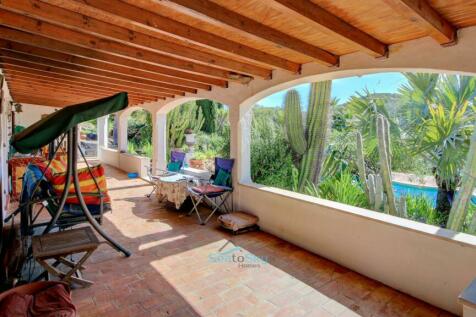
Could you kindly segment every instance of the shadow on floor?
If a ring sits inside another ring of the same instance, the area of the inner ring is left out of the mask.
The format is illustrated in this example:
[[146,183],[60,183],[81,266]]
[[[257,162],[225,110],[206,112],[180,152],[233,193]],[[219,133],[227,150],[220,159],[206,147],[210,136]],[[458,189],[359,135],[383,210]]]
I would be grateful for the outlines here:
[[[255,232],[234,236],[218,228],[213,218],[206,226],[198,226],[196,216],[187,217],[184,212],[145,197],[151,188],[140,185],[137,180],[123,179],[121,171],[107,168],[109,174],[108,185],[112,188],[113,212],[107,215],[104,224],[105,230],[119,242],[133,253],[130,258],[125,258],[107,245],[103,245],[90,259],[85,277],[97,283],[88,289],[74,290],[74,299],[82,316],[236,316],[265,316],[270,315],[293,316],[449,316],[449,314],[361,275],[264,232]],[[239,261],[239,256],[243,256],[244,262]]]

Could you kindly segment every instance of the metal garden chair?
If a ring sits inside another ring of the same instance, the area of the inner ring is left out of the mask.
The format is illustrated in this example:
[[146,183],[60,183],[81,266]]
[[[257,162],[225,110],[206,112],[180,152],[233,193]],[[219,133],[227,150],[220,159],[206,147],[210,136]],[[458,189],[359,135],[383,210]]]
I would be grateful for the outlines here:
[[[226,203],[229,198],[232,198],[233,187],[232,186],[232,180],[231,176],[234,163],[234,159],[215,158],[215,172],[210,181],[204,184],[200,184],[197,186],[189,186],[188,190],[193,206],[188,215],[192,215],[195,211],[201,225],[205,225],[212,216],[223,207],[223,212],[231,212],[233,207],[233,202],[231,202],[231,207],[229,208]],[[198,208],[199,204],[204,202],[210,205],[212,209],[212,211],[206,219],[202,221]]]

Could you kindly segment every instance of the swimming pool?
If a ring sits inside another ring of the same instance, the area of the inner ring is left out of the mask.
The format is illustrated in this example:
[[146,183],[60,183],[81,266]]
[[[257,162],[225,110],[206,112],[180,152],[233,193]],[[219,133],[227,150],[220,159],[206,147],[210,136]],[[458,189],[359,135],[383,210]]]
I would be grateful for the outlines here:
[[[403,195],[419,196],[421,195],[427,198],[435,204],[437,196],[437,187],[425,187],[414,185],[403,183],[396,182],[392,182],[394,191],[396,198],[398,198]],[[476,196],[473,196],[472,199],[473,203],[476,203]]]

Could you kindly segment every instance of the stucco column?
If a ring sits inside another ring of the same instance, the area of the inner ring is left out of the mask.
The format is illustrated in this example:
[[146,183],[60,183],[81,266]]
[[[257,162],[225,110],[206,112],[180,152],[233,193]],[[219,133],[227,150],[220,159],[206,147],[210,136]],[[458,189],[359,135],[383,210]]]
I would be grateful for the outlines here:
[[167,160],[167,114],[162,112],[155,112],[153,115],[153,159],[152,163],[155,168],[162,170],[166,170]]
[[118,139],[118,150],[121,151],[127,152],[127,146],[128,142],[127,137],[127,122],[129,113],[124,111],[123,111],[119,113],[118,117],[119,119],[117,123]]
[[107,120],[108,116],[104,116],[97,119],[97,133],[98,147],[106,147],[107,143]]
[[247,183],[252,182],[251,177],[251,161],[250,157],[251,135],[251,128],[252,112],[250,108],[244,109],[239,109],[239,119],[237,129],[237,162],[238,178],[240,182]]
[[109,116],[104,116],[97,119],[97,155],[99,160],[103,159],[102,158],[102,149],[106,147],[107,141],[107,117]]

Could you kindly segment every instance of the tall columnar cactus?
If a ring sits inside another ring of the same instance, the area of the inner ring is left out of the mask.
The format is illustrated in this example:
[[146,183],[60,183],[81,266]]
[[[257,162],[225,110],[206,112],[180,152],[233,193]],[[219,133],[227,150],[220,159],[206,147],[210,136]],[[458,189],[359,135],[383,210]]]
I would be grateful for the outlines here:
[[[461,185],[451,209],[447,226],[447,228],[457,231],[461,231],[468,212],[468,208],[471,202],[471,199],[473,195],[473,191],[476,185],[476,128],[472,136],[469,150],[467,156],[465,166],[462,172]],[[476,231],[476,213],[470,229],[471,230]],[[475,228],[471,228],[474,224]]]
[[205,132],[208,133],[214,133],[216,130],[216,107],[213,101],[211,100],[206,99],[202,99],[196,101],[197,106],[200,108],[204,118],[204,123],[201,129]]
[[358,168],[359,176],[363,183],[369,200],[370,207],[376,211],[381,211],[402,217],[406,217],[407,213],[406,197],[402,196],[396,202],[391,179],[391,158],[390,145],[389,124],[387,119],[380,114],[376,120],[378,147],[380,166],[380,174],[370,174],[366,176],[362,137],[360,133],[356,133],[356,161]]
[[167,116],[167,123],[168,143],[171,148],[179,148],[183,146],[185,138],[184,134],[187,129],[191,129],[196,134],[202,127],[204,123],[204,118],[201,109],[196,106],[195,102],[190,102],[182,105],[170,111]]
[[285,99],[284,109],[285,115],[285,127],[287,135],[290,145],[294,152],[300,156],[306,152],[307,148],[307,142],[305,134],[305,130],[303,125],[300,98],[298,91],[294,89],[290,89],[286,94]]
[[328,133],[331,103],[330,100],[332,81],[321,81],[323,82],[312,83],[309,99],[308,111],[306,121],[306,127],[304,128],[302,122],[302,117],[298,93],[294,90],[289,90],[286,96],[285,113],[286,130],[289,142],[299,158],[299,173],[298,190],[302,192],[306,184],[311,183],[318,185],[324,159],[326,141]]
[[356,135],[356,161],[358,169],[359,177],[363,186],[369,202],[371,202],[369,187],[367,183],[367,177],[366,172],[364,155],[363,148],[363,143],[362,136],[360,132],[357,132]]
[[168,141],[168,145],[172,148],[178,148],[182,146],[184,138],[184,133],[187,128],[188,124],[188,119],[186,116],[182,116],[178,108],[176,108],[169,112],[167,116],[167,131],[168,135],[167,137]]
[[386,196],[386,203],[388,206],[388,211],[391,215],[400,216],[405,216],[401,215],[399,210],[397,210],[393,189],[392,185],[391,172],[390,150],[389,125],[387,120],[384,116],[380,115],[377,118],[377,129],[378,147],[380,167],[380,174],[382,179],[383,187],[384,192]]

